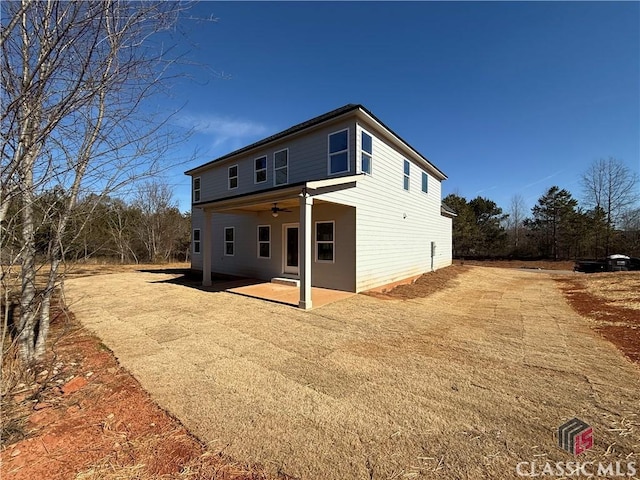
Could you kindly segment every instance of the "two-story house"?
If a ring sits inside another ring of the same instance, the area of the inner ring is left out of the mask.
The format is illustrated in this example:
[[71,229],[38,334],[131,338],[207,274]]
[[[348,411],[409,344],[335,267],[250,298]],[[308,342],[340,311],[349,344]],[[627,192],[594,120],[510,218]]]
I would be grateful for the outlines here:
[[211,272],[269,280],[281,277],[297,279],[300,289],[300,308],[311,308],[311,286],[355,292],[371,289],[450,265],[452,257],[452,218],[455,214],[441,205],[441,182],[448,177],[362,106],[350,104],[302,123],[186,172],[192,179],[192,269],[203,271],[203,286],[211,285]]

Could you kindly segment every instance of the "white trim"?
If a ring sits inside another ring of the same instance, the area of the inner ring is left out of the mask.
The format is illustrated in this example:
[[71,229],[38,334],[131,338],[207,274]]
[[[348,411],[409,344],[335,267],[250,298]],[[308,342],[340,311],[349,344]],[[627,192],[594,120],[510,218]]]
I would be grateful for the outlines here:
[[[274,175],[273,184],[274,186],[287,185],[289,182],[289,148],[285,148],[274,152],[273,157],[273,177]],[[286,167],[276,167],[276,155],[282,152],[286,152],[286,156],[287,162]],[[285,183],[277,183],[277,173],[276,175],[277,170],[281,170],[286,168],[287,178]]]
[[312,181],[306,182],[305,187],[312,190],[319,189],[324,187],[328,187],[346,184],[360,180],[363,178],[363,174],[356,174],[356,175],[337,177],[339,178],[331,178],[322,180]]
[[[202,184],[200,175],[199,177],[194,177],[192,183],[192,197],[193,203],[199,202],[201,199],[201,188]],[[195,185],[196,183],[196,179],[198,183],[198,188],[196,189]],[[196,196],[196,191],[197,193],[197,199]]]
[[[224,252],[223,250],[224,256],[235,256],[235,227],[224,227],[223,232],[223,238]],[[227,241],[227,237],[226,236],[227,230],[231,230],[233,233],[233,240],[231,241]],[[231,243],[233,247],[233,253],[228,255],[227,250],[227,243]]]
[[[272,245],[271,238],[271,225],[258,225],[256,230],[257,238],[257,259],[271,259],[271,243]],[[269,241],[260,241],[260,228],[267,228],[269,233]],[[260,246],[264,243],[268,244],[269,248],[269,255],[265,257],[260,255]]]
[[[315,258],[315,263],[335,263],[336,249],[335,250],[336,237],[335,220],[325,220],[323,221],[315,221],[314,232]],[[318,224],[323,224],[326,223],[332,223],[332,241],[318,240]],[[331,244],[333,248],[332,249],[332,260],[321,260],[318,258],[319,252],[318,244]]]
[[[427,194],[428,194],[429,190],[429,176],[426,172],[422,171],[421,172],[421,189],[422,193]],[[426,191],[424,187],[425,182],[424,181],[426,178]]]
[[[327,171],[329,176],[341,174],[350,172],[350,133],[348,127],[341,130],[329,133],[327,136]],[[347,136],[346,149],[334,152],[330,152],[330,140],[331,136],[344,132],[345,131],[347,132]],[[345,170],[334,172],[331,171],[331,156],[347,152],[347,169]]]
[[[202,239],[201,230],[200,228],[196,228],[192,230],[192,240],[191,251],[192,255],[197,255],[201,254],[202,250]],[[198,232],[198,238],[196,241],[195,236],[195,232]],[[198,250],[196,253],[195,248],[196,242],[198,246]]]
[[[300,255],[299,240],[298,243],[298,265],[296,269],[293,267],[287,267],[287,228],[298,228],[298,241],[300,238],[300,228],[299,223],[286,223],[282,225],[282,268],[283,274],[290,274],[299,275],[300,269]],[[289,268],[289,271],[286,270]]]
[[[235,165],[230,165],[228,168],[228,190],[233,190],[238,188],[239,184],[239,168],[238,164],[233,164]],[[236,169],[236,175],[232,177],[231,174],[231,169],[235,167]],[[236,181],[236,185],[235,187],[231,187],[231,180],[234,179],[234,177]]]
[[[254,185],[265,183],[268,181],[268,155],[264,155],[259,157],[254,158],[253,164],[254,170]],[[256,161],[260,160],[264,158],[265,164],[265,165],[264,169],[260,169],[258,170],[256,167]],[[261,181],[257,181],[257,176],[258,172],[264,170],[265,175],[265,179]]]
[[[372,176],[373,172],[373,142],[374,136],[366,130],[360,126],[359,144],[360,172],[367,175]],[[367,135],[371,138],[371,152],[365,152],[362,146],[362,135],[363,133]],[[368,172],[364,171],[363,165],[363,155],[367,155],[370,159],[370,171]]]

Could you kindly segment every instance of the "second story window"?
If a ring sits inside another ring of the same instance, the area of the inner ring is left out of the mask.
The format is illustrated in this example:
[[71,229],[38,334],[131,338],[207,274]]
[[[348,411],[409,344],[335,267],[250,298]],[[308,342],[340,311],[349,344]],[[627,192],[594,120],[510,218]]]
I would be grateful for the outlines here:
[[424,172],[422,172],[422,190],[424,193],[428,193],[428,175]]
[[283,185],[288,183],[288,148],[274,153],[274,185]]
[[347,129],[333,133],[329,135],[329,174],[336,174],[349,171],[349,156],[348,152],[349,136],[349,131]]
[[372,137],[368,134],[362,130],[361,135],[361,168],[362,172],[371,175],[372,169]]
[[238,165],[233,165],[228,168],[228,189],[234,189],[238,187]]
[[254,164],[254,183],[256,184],[266,182],[267,178],[267,158],[268,157],[265,156],[255,159]]
[[196,176],[193,180],[193,201],[195,202],[199,202],[201,197],[201,178]]
[[404,169],[403,182],[403,186],[405,190],[409,191],[410,183],[410,162],[406,160],[404,160]]

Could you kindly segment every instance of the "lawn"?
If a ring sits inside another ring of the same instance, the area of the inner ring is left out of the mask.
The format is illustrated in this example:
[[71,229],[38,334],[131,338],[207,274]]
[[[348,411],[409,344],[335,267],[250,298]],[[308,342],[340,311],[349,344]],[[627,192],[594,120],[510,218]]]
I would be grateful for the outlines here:
[[[424,298],[403,288],[379,298],[361,295],[308,312],[221,292],[208,292],[181,284],[171,272],[136,272],[74,279],[68,285],[71,308],[88,328],[97,332],[125,368],[132,372],[154,401],[175,416],[213,452],[270,474],[309,479],[403,478],[513,478],[518,461],[574,461],[574,457],[556,448],[557,427],[575,415],[594,427],[595,446],[580,457],[580,461],[635,461],[640,451],[638,405],[640,401],[640,370],[592,327],[592,321],[578,314],[567,304],[552,275],[509,269],[455,266],[426,276],[415,286],[430,294]],[[98,469],[89,478],[118,478]],[[428,288],[429,281],[438,285],[437,289]]]

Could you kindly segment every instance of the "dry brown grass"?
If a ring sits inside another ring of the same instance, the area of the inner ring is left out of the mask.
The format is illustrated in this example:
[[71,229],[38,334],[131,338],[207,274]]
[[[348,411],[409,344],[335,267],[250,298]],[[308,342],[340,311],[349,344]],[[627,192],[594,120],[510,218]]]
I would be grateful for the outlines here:
[[596,445],[580,457],[581,461],[635,461],[640,453],[640,422],[637,407],[640,402],[640,377],[638,368],[623,358],[612,345],[591,331],[586,321],[570,309],[548,274],[502,269],[472,267],[441,290],[423,298],[384,301],[361,295],[309,312],[220,292],[212,293],[174,284],[172,274],[132,273],[79,279],[69,282],[73,310],[83,322],[98,333],[159,404],[177,416],[189,430],[217,451],[246,464],[261,464],[271,473],[283,472],[303,479],[418,478],[513,478],[518,461],[567,461],[574,458],[555,447],[555,429],[574,415],[594,426]]
[[575,310],[591,320],[592,327],[615,345],[631,360],[640,364],[640,272],[613,272],[584,275],[576,275],[559,277],[555,278],[568,300]]
[[480,266],[489,267],[508,268],[544,270],[573,270],[575,262],[562,260],[563,261],[543,260],[470,260],[456,259],[454,262],[455,265]]
[[610,306],[633,310],[640,311],[640,272],[617,272],[590,274],[578,277],[578,281],[586,290],[588,294],[598,299],[602,302]]
[[[169,480],[256,480],[268,478],[258,466],[248,466],[232,461],[220,451],[216,452],[205,449],[204,445],[187,432],[179,422],[157,406],[131,375],[119,367],[111,352],[97,339],[70,318],[65,326],[59,321],[53,323],[51,345],[56,354],[33,368],[34,383],[26,384],[2,395],[2,447],[0,462],[0,477],[21,480],[43,479],[64,480],[71,478],[86,480],[147,479]],[[78,381],[76,389],[70,390],[70,385]]]

